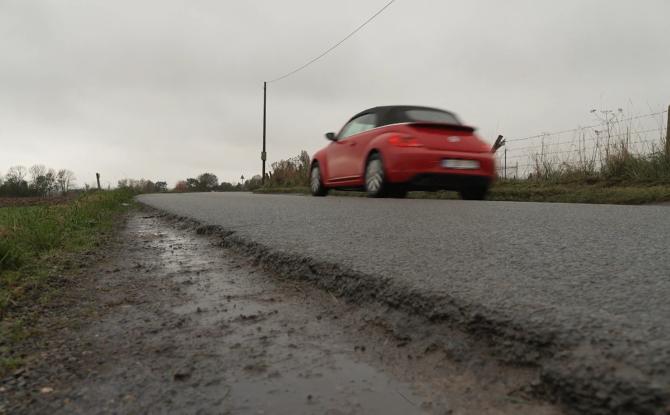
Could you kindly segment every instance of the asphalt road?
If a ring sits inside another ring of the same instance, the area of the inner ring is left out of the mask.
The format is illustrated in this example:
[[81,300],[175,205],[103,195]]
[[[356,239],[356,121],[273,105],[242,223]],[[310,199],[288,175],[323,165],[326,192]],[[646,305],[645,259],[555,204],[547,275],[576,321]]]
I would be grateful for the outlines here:
[[277,251],[320,259],[362,273],[389,279],[415,292],[454,298],[510,320],[546,327],[577,342],[596,338],[606,342],[613,358],[620,359],[664,388],[670,384],[670,208],[662,206],[629,206],[428,200],[404,200],[331,197],[321,198],[285,195],[263,195],[223,193],[146,195],[139,199],[149,205],[208,224],[220,225],[242,237],[262,244]]

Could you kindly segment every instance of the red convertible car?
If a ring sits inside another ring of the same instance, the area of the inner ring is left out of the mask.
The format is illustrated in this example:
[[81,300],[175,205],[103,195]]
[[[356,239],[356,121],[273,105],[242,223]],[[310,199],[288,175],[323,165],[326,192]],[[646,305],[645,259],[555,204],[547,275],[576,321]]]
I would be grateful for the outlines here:
[[385,106],[366,110],[352,117],[337,134],[328,132],[325,137],[332,142],[316,153],[311,163],[310,180],[311,193],[315,196],[325,196],[330,189],[364,189],[370,197],[403,197],[411,190],[457,190],[463,199],[484,199],[495,176],[494,156],[489,145],[477,136],[474,128],[463,125],[453,113],[439,109],[415,106]]

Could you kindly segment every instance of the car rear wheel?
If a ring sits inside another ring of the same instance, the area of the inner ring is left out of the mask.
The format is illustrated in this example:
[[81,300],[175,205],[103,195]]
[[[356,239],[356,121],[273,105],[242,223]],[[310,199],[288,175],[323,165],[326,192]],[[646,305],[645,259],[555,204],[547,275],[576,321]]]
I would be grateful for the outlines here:
[[316,162],[312,167],[310,174],[310,188],[312,196],[322,197],[328,195],[328,190],[323,184],[319,166]]
[[369,197],[373,197],[377,198],[382,197],[393,196],[394,190],[394,186],[387,182],[384,169],[383,162],[379,154],[374,153],[370,156],[366,165],[365,174],[365,190]]
[[459,192],[462,199],[465,200],[485,200],[488,192],[488,187],[474,187],[463,189]]

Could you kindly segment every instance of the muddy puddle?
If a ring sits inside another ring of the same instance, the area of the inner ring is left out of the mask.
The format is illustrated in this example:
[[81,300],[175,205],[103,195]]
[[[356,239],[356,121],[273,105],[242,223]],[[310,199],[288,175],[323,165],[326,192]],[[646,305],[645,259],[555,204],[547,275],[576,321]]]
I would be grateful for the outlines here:
[[435,336],[429,323],[410,320],[378,306],[358,307],[304,283],[280,279],[255,267],[247,258],[216,246],[216,238],[197,235],[193,230],[146,211],[132,215],[124,231],[124,242],[110,258],[97,266],[93,294],[102,311],[83,321],[51,364],[33,367],[26,376],[39,377],[41,383],[31,382],[54,390],[46,395],[37,389],[19,391],[20,386],[9,384],[5,392],[23,396],[10,407],[13,413],[154,413],[285,414],[560,414],[561,410],[536,398],[527,386],[536,381],[537,374],[529,369],[505,367],[477,352],[463,336]]
[[[431,413],[420,406],[427,404],[409,383],[400,381],[367,363],[356,354],[360,348],[338,334],[341,329],[325,321],[322,314],[334,315],[338,300],[307,288],[273,281],[238,256],[215,247],[205,238],[166,229],[157,234],[150,230],[148,235],[160,235],[153,241],[170,249],[163,249],[162,260],[168,277],[181,284],[191,300],[170,310],[174,313],[191,319],[205,331],[217,326],[225,337],[211,346],[207,352],[221,357],[217,364],[225,363],[221,389],[212,396],[226,396],[221,408],[231,413],[270,414],[312,413],[317,414],[396,414]],[[335,303],[317,313],[307,303],[322,302]],[[448,413],[448,405],[434,403],[438,413]]]

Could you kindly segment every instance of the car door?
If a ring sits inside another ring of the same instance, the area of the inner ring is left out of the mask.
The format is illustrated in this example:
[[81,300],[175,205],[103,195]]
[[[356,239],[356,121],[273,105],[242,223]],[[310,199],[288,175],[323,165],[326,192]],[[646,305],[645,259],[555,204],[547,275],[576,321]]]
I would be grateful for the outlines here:
[[328,162],[330,181],[339,182],[354,180],[360,177],[361,173],[359,170],[363,162],[359,160],[360,156],[359,153],[363,150],[367,135],[366,132],[376,127],[377,116],[373,113],[368,113],[359,116],[353,119],[344,126],[338,135],[337,140],[332,143],[328,149]]

